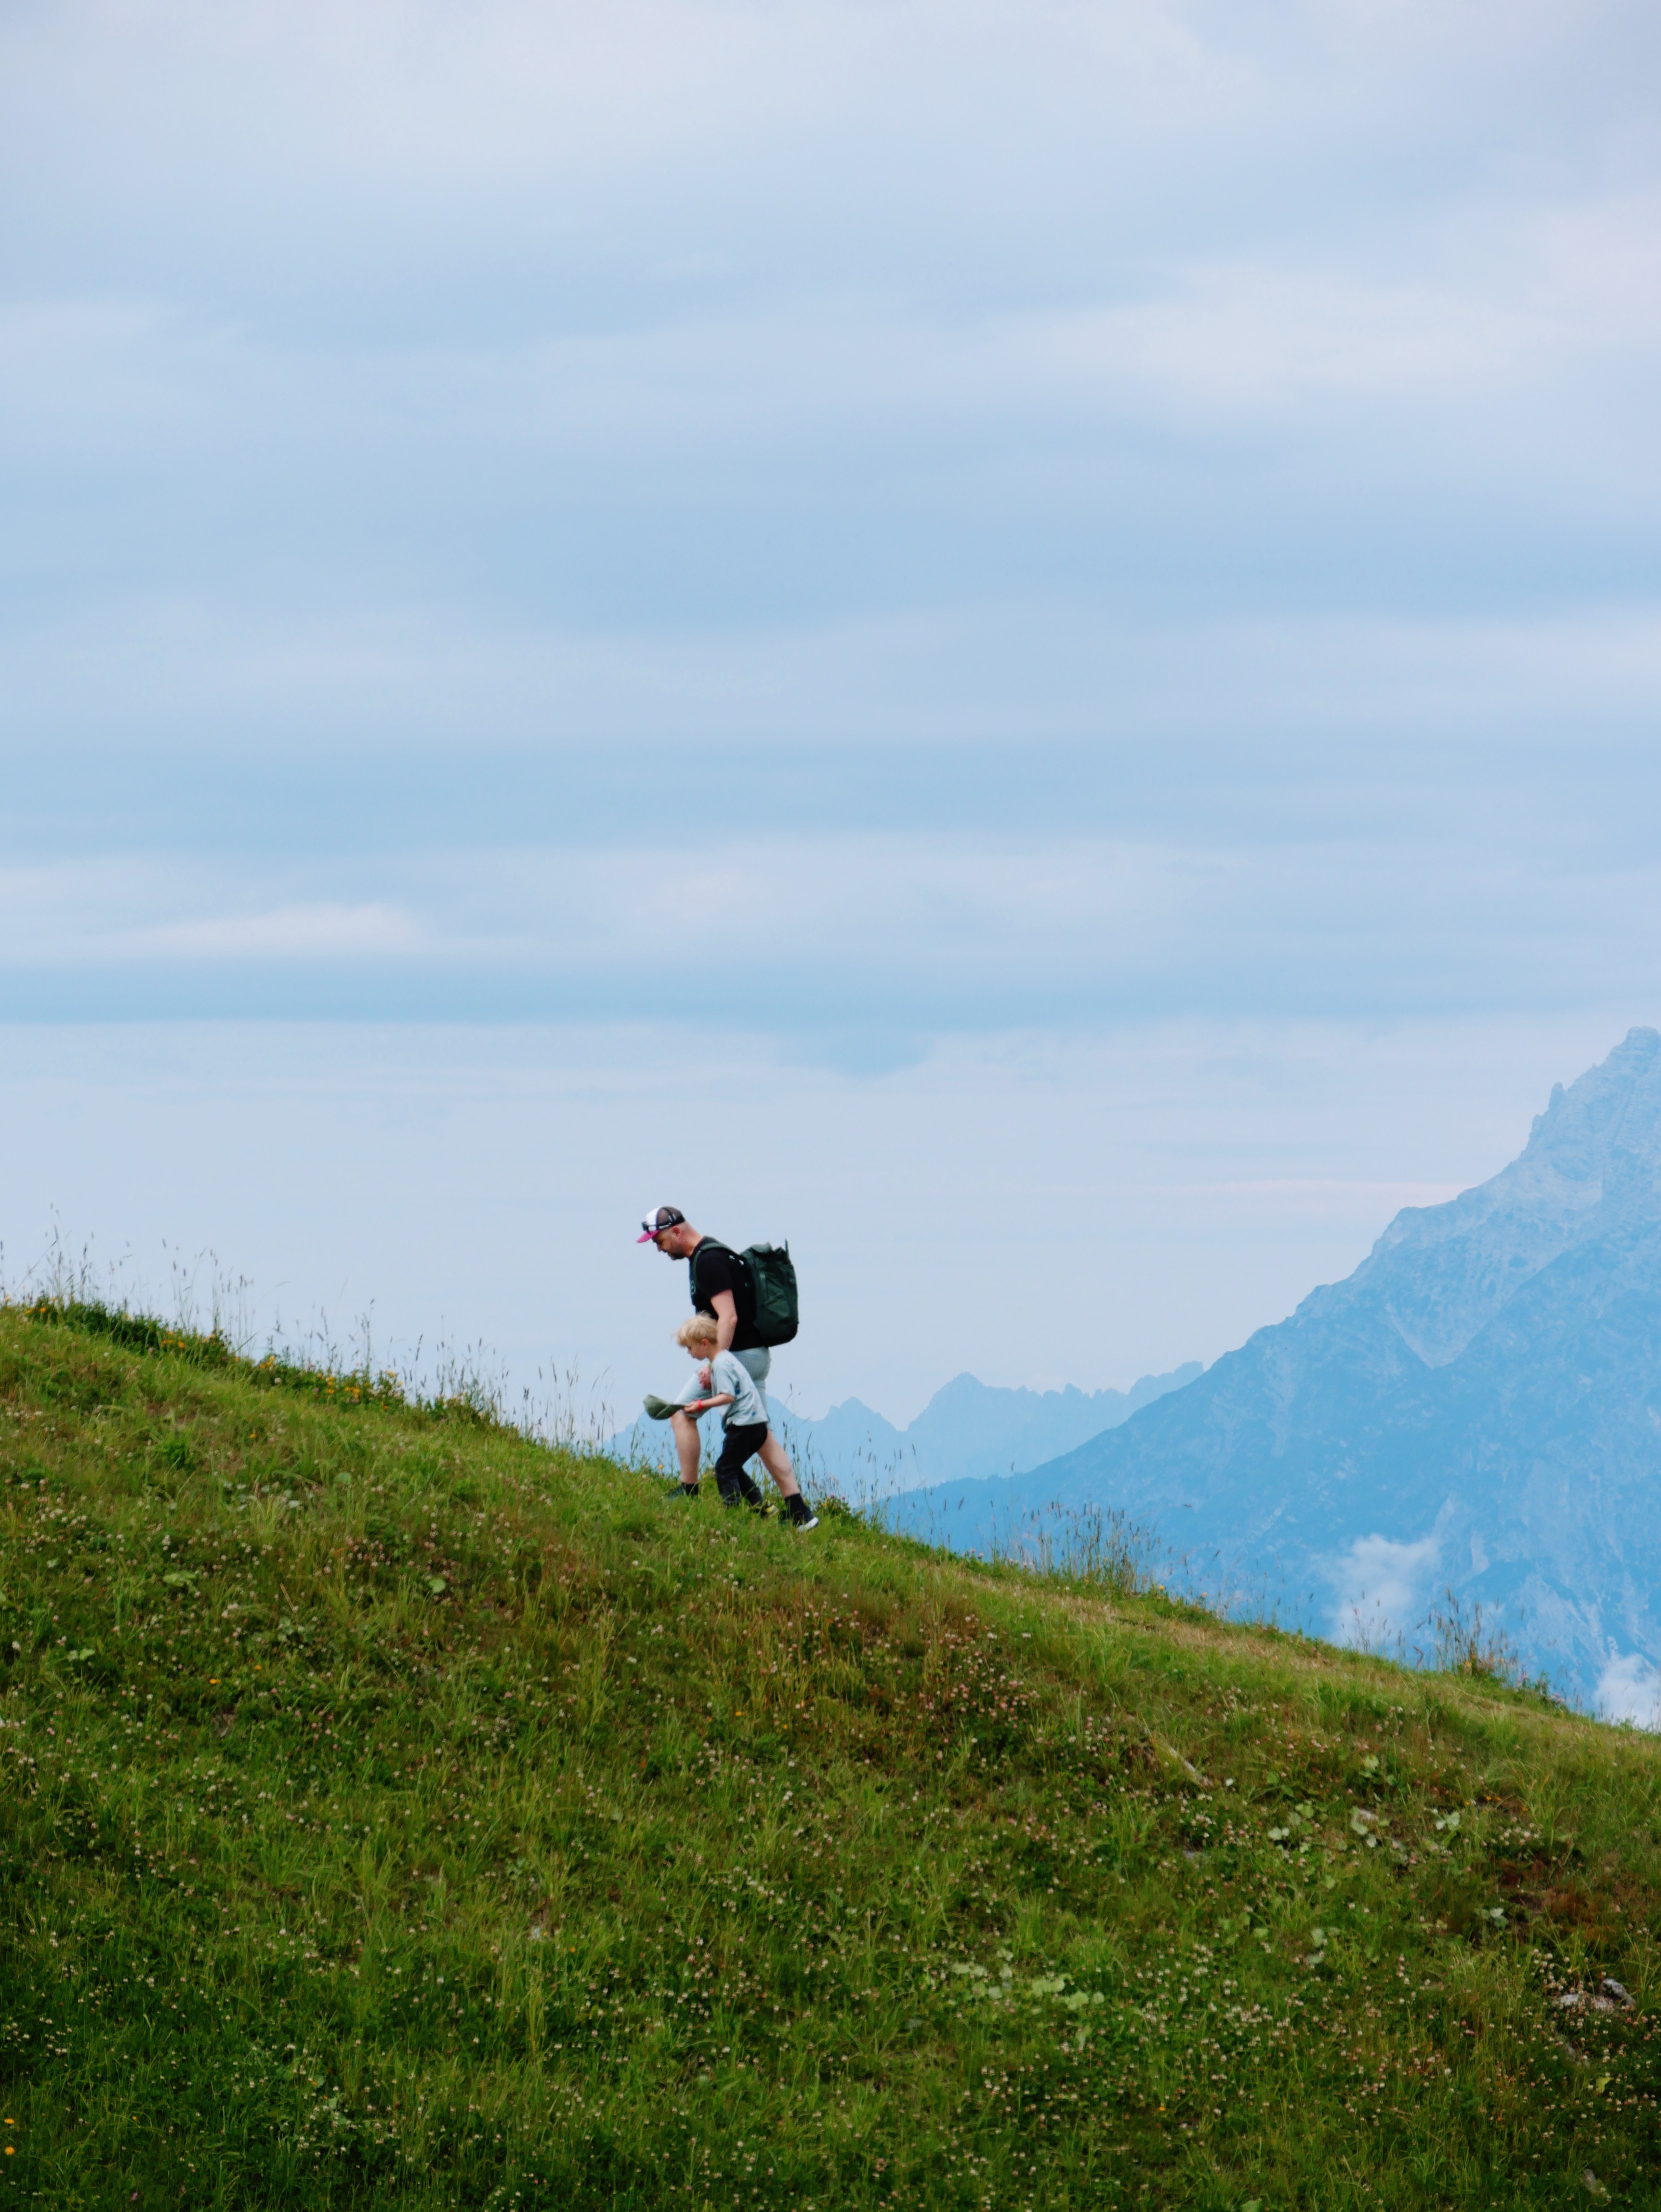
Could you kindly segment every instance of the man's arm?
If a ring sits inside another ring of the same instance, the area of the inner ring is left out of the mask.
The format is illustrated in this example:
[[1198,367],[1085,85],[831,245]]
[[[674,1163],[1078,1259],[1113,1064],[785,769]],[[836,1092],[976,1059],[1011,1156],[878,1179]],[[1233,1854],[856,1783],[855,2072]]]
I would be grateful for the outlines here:
[[723,1290],[714,1293],[710,1301],[718,1331],[717,1352],[725,1352],[730,1349],[738,1323],[738,1317],[734,1294],[730,1291]]

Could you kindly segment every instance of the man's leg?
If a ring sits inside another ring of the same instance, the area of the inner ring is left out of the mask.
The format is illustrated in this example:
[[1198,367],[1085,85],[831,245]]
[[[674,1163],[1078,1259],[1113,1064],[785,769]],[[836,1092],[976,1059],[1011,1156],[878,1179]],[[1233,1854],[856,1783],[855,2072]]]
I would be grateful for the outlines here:
[[701,1439],[697,1424],[691,1415],[683,1412],[678,1412],[670,1417],[679,1463],[680,1480],[684,1487],[694,1490],[698,1486],[701,1456]]
[[759,1455],[778,1486],[792,1525],[798,1529],[811,1529],[818,1526],[818,1517],[800,1489],[789,1461],[781,1443],[770,1428],[765,1440],[759,1448]]
[[800,1487],[789,1459],[776,1434],[770,1426],[764,1443],[760,1447],[759,1456],[776,1482],[782,1496],[787,1498],[799,1493]]

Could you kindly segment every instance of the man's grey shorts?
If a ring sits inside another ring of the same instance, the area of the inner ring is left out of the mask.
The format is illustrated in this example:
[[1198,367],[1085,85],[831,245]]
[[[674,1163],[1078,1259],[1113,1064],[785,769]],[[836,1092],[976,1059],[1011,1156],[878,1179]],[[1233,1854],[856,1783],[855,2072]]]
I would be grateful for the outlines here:
[[756,1347],[735,1352],[733,1355],[750,1373],[762,1398],[770,1425],[770,1407],[767,1404],[766,1383],[770,1370],[771,1352],[770,1347]]
[[[733,1355],[749,1372],[756,1384],[770,1422],[770,1408],[768,1405],[765,1385],[770,1369],[771,1352],[768,1346],[734,1351]],[[679,1394],[681,1404],[690,1403],[700,1395],[696,1373]]]

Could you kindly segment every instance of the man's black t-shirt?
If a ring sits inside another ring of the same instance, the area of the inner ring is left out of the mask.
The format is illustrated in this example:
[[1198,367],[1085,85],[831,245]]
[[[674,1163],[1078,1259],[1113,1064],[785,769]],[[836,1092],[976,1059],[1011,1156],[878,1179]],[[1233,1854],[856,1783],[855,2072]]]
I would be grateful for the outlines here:
[[689,1260],[689,1277],[693,1310],[713,1316],[715,1294],[726,1290],[733,1295],[737,1316],[737,1324],[731,1347],[734,1352],[758,1348],[763,1345],[754,1323],[754,1295],[746,1267],[738,1255],[708,1237],[694,1250]]

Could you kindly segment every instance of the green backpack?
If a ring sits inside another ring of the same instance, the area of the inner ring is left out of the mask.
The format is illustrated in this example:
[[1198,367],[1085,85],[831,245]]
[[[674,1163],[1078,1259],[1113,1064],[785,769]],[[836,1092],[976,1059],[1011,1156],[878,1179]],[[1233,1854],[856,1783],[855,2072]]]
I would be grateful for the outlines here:
[[751,1245],[738,1255],[748,1269],[754,1304],[753,1325],[764,1345],[771,1347],[790,1342],[799,1332],[799,1305],[797,1278],[788,1245]]
[[711,1238],[700,1249],[715,1249],[727,1251],[739,1261],[750,1291],[748,1319],[763,1346],[771,1348],[792,1341],[799,1331],[799,1304],[797,1279],[787,1243],[779,1247],[757,1243],[738,1253]]

